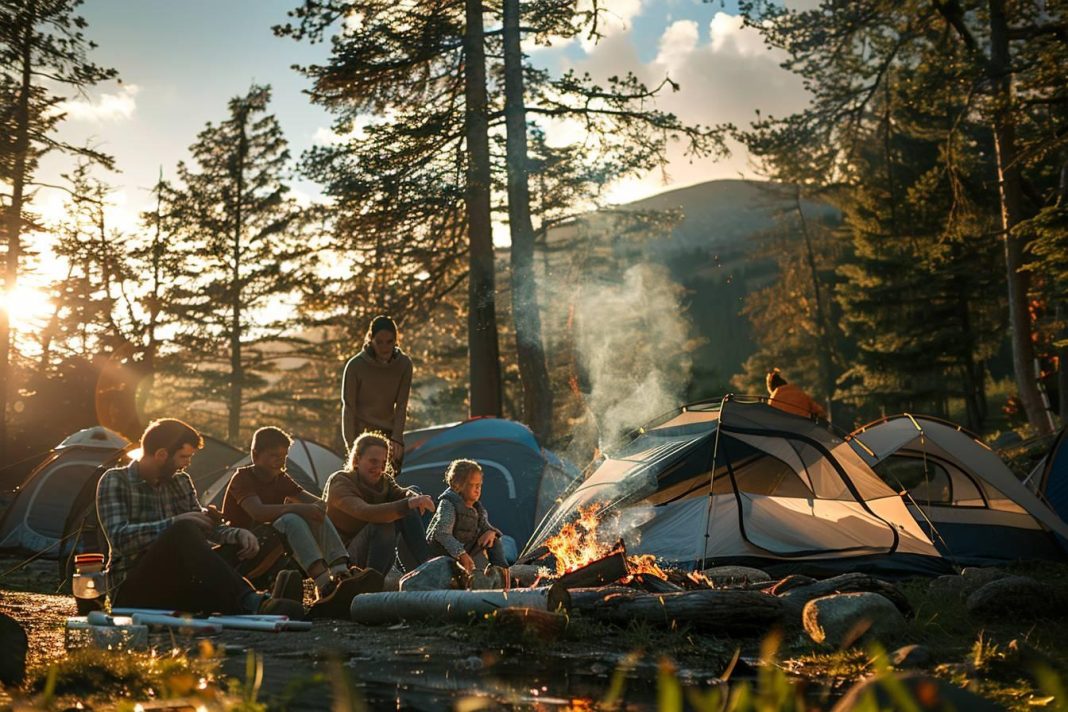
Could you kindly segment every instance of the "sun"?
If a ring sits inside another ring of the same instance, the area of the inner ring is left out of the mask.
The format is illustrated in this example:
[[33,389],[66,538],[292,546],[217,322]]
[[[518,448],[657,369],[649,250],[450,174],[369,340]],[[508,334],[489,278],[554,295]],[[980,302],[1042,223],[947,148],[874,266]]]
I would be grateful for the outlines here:
[[54,308],[52,301],[46,293],[34,287],[27,285],[17,285],[13,291],[9,292],[0,291],[0,309],[7,311],[13,329],[26,331],[40,328],[45,320],[51,316]]

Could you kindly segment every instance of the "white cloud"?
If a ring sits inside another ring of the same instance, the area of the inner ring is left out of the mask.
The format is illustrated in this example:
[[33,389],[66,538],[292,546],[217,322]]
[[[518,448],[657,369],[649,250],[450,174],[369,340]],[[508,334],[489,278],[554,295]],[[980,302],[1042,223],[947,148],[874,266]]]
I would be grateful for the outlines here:
[[679,66],[696,49],[698,41],[698,26],[696,22],[688,20],[681,20],[670,25],[661,37],[659,43],[659,52],[654,62],[665,67],[670,70]]
[[135,96],[140,92],[140,86],[133,84],[125,84],[119,87],[118,93],[101,93],[95,101],[91,98],[69,100],[61,103],[56,108],[56,113],[65,113],[68,119],[100,123],[110,121],[126,120],[132,117],[136,109]]
[[751,28],[744,28],[742,16],[732,16],[719,11],[714,17],[710,24],[711,49],[714,53],[727,54],[735,54],[742,57],[758,57],[765,54],[769,51],[758,33]]
[[[648,86],[655,86],[667,75],[681,87],[676,93],[666,89],[656,102],[656,108],[673,113],[686,123],[708,126],[725,123],[746,127],[754,119],[757,109],[764,115],[784,116],[800,110],[807,104],[809,96],[799,79],[779,66],[784,57],[781,52],[768,50],[756,28],[744,27],[740,17],[718,11],[707,26],[707,39],[702,39],[699,25],[691,20],[681,20],[669,24],[660,37],[657,56],[651,61],[643,63],[629,33],[608,37],[593,48],[587,56],[570,64],[577,72],[589,72],[596,81],[631,71]],[[726,159],[691,159],[684,156],[685,146],[674,144],[668,150],[667,185],[659,170],[621,182],[609,190],[608,196],[613,202],[631,200],[675,187],[720,178],[735,178],[753,172],[743,146],[731,146],[732,156]]]
[[362,139],[366,137],[366,129],[370,126],[388,121],[396,112],[390,111],[382,115],[360,114],[350,129],[344,133],[339,133],[330,127],[319,127],[312,136],[313,143],[317,145],[338,145],[348,143],[349,141]]

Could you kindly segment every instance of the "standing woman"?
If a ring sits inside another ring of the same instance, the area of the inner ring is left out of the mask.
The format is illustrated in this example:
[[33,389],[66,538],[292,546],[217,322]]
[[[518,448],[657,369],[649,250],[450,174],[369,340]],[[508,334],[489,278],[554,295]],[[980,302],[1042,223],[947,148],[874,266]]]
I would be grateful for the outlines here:
[[398,332],[396,324],[391,317],[382,315],[373,319],[368,329],[363,349],[345,365],[342,382],[342,430],[347,449],[351,448],[356,438],[365,431],[372,430],[386,434],[391,441],[390,451],[394,465],[399,468],[404,452],[403,436],[413,371],[412,361],[398,346]]

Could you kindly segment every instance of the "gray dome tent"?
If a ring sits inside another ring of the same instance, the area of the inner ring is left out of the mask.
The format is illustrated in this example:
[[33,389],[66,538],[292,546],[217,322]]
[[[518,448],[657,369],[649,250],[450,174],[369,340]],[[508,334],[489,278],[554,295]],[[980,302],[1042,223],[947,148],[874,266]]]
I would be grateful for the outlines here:
[[64,527],[80,492],[88,486],[95,492],[95,484],[103,472],[121,459],[130,443],[119,434],[99,426],[81,430],[69,436],[54,448],[44,461],[35,468],[17,490],[16,496],[0,521],[0,548],[45,555],[49,558],[60,558],[70,549],[64,535]]
[[901,493],[910,511],[943,554],[956,563],[976,565],[1024,559],[1064,560],[1065,554],[1052,534],[1068,537],[1068,525],[1021,482],[990,448],[958,426],[932,417],[903,414],[881,419],[856,430],[849,437],[858,454],[890,485]]
[[630,553],[651,554],[675,566],[697,568],[725,564],[750,564],[782,573],[792,571],[823,572],[866,569],[902,573],[941,573],[950,568],[907,510],[899,497],[859,458],[848,443],[820,423],[772,408],[760,400],[728,396],[722,400],[688,405],[639,430],[629,442],[614,450],[586,479],[577,484],[539,528],[520,560],[531,560],[542,552],[545,540],[589,506],[623,538]]
[[[120,435],[99,426],[74,433],[54,448],[52,452],[30,475],[19,489],[11,505],[0,522],[0,548],[42,554],[48,558],[62,558],[70,552],[75,535],[84,528],[95,528],[95,493],[98,480],[108,468],[128,463],[126,454],[135,446]],[[204,448],[197,453],[187,471],[198,491],[221,476],[232,462],[242,456],[240,451],[215,438],[204,436]]]

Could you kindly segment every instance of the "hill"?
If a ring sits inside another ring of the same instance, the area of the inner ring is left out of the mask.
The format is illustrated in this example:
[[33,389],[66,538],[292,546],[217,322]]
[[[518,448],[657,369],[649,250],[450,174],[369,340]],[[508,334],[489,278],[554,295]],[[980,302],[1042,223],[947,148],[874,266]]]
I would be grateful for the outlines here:
[[[746,296],[775,278],[776,266],[767,256],[767,241],[760,239],[774,233],[786,240],[797,239],[789,227],[796,218],[797,208],[791,187],[763,181],[717,180],[668,191],[634,202],[591,213],[550,231],[546,239],[548,288],[547,323],[559,326],[571,307],[576,285],[592,280],[622,286],[627,269],[642,264],[663,266],[680,289],[675,307],[685,320],[689,339],[695,340],[691,369],[684,396],[693,400],[730,391],[729,381],[755,349],[747,318],[741,313]],[[838,212],[827,205],[801,201],[805,217],[810,220],[838,221]],[[584,265],[582,283],[569,276],[563,287],[555,286],[561,272],[573,275],[576,262]],[[671,306],[657,305],[664,317]]]

